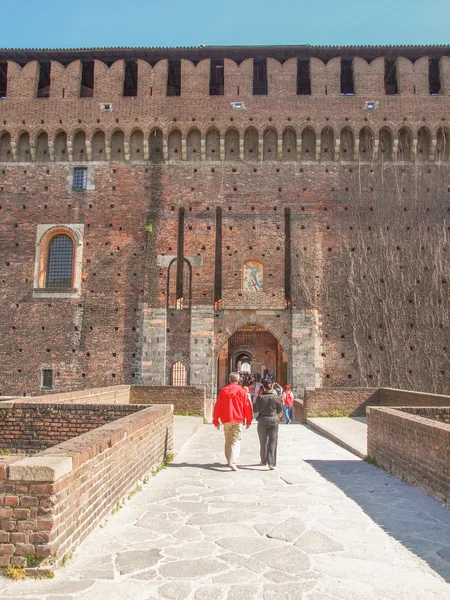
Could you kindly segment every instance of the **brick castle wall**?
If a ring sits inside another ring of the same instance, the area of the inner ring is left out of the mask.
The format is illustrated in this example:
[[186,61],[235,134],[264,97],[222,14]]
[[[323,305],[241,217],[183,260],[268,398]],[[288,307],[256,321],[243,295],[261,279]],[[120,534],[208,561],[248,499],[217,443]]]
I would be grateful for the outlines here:
[[[367,411],[368,417],[368,456],[375,458],[379,465],[394,474],[404,479],[423,488],[441,501],[450,504],[450,473],[448,468],[450,440],[450,424],[443,422],[436,422],[439,413],[448,419],[449,409],[435,407],[423,409],[417,408],[402,408],[398,410],[391,408],[381,408],[369,407]],[[430,410],[434,420],[427,418]]]
[[[351,209],[356,186],[364,191],[362,229],[376,233],[383,220],[378,154],[382,129],[388,127],[395,151],[402,127],[411,133],[411,160],[390,163],[383,169],[383,177],[398,173],[407,211],[420,197],[423,226],[432,228],[447,219],[448,157],[437,156],[438,130],[448,127],[448,96],[450,92],[450,56],[440,56],[441,91],[431,98],[428,85],[429,57],[446,51],[432,48],[395,50],[397,56],[398,95],[386,95],[383,84],[385,49],[365,49],[367,60],[355,55],[358,49],[345,49],[353,59],[355,95],[341,95],[339,80],[342,49],[302,49],[311,57],[311,95],[297,95],[295,49],[285,50],[280,62],[268,56],[268,96],[252,95],[253,58],[225,58],[225,96],[209,96],[210,49],[165,52],[181,59],[181,97],[167,97],[167,56],[156,50],[151,63],[138,59],[138,90],[135,98],[123,97],[124,60],[114,61],[110,67],[96,59],[93,98],[79,98],[81,63],[74,53],[68,66],[61,65],[55,52],[48,98],[36,98],[39,64],[32,59],[22,69],[9,53],[7,96],[1,100],[2,118],[0,156],[0,274],[3,314],[0,326],[0,395],[41,395],[40,370],[53,368],[55,392],[138,382],[142,363],[155,365],[155,355],[142,359],[139,346],[143,344],[142,311],[169,307],[167,318],[148,346],[152,352],[156,343],[165,347],[160,370],[161,383],[170,383],[170,366],[181,357],[189,367],[195,347],[190,337],[191,308],[173,312],[167,298],[168,263],[176,256],[178,210],[185,208],[184,253],[192,265],[192,307],[214,307],[215,209],[223,210],[222,245],[222,309],[213,312],[213,365],[226,338],[256,315],[288,351],[306,338],[292,327],[296,312],[317,317],[314,327],[319,343],[312,349],[314,382],[298,378],[297,394],[304,385],[349,386],[391,384],[381,348],[379,322],[365,339],[367,354],[379,354],[381,367],[367,371],[362,382],[346,283],[336,266],[342,253],[342,232],[349,232],[356,222]],[[32,295],[38,224],[84,224],[81,291],[78,298],[45,298]],[[448,392],[448,346],[430,343],[425,352],[435,363],[434,389]],[[242,290],[242,265],[252,258],[264,265],[264,291],[249,297]],[[285,309],[285,209],[291,210],[291,254],[292,308]],[[438,332],[416,321],[423,311],[406,301],[402,311],[419,340],[434,341]],[[89,166],[93,189],[75,193],[69,186],[71,166]],[[419,344],[410,344],[404,369],[415,374]],[[155,130],[161,137],[162,154],[157,161],[149,155]],[[365,127],[374,135],[374,151],[363,153]],[[67,134],[62,155],[58,149],[61,133]],[[202,383],[195,374],[203,369],[194,368],[190,383]],[[421,153],[426,135],[430,141],[428,154]],[[245,108],[236,111],[230,102],[241,101]],[[101,110],[104,102],[112,104],[112,112]],[[376,103],[373,111],[366,108],[367,100]],[[298,363],[309,353],[300,349]],[[425,265],[431,273],[434,262]]]
[[[134,413],[43,451],[33,457],[23,459],[10,457],[4,460],[0,473],[0,567],[15,566],[26,566],[25,554],[36,554],[41,557],[55,556],[59,565],[65,554],[69,554],[110,512],[117,502],[132,490],[133,486],[163,460],[164,456],[172,452],[173,444],[173,417],[170,407],[152,407],[139,409]],[[59,463],[71,465],[61,477],[57,478],[39,476],[46,461],[51,466],[54,462],[56,452]],[[29,479],[14,479],[14,471],[26,460]],[[40,461],[40,472],[32,462],[37,457]],[[113,407],[121,412],[124,407]]]

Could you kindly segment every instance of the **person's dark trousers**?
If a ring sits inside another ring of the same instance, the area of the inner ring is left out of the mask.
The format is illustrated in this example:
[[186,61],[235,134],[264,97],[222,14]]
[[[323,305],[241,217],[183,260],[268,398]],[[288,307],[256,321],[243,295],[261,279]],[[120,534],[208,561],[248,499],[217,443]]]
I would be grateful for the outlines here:
[[277,452],[278,432],[279,422],[277,418],[275,423],[273,419],[269,420],[260,420],[257,427],[260,444],[260,453],[261,463],[275,466],[277,462]]

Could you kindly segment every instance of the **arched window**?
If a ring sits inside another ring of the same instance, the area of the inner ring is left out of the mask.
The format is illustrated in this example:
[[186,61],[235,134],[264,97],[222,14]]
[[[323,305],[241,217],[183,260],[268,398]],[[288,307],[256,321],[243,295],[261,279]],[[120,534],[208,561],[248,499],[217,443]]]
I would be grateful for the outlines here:
[[38,137],[36,141],[36,160],[39,162],[45,162],[49,161],[48,135],[46,132],[42,132]]
[[411,131],[405,127],[400,130],[398,136],[398,161],[410,161],[412,156],[412,138]]
[[334,130],[330,127],[325,127],[321,133],[321,142],[320,157],[321,161],[334,161],[335,151]]
[[353,131],[348,127],[344,127],[341,132],[341,141],[340,146],[341,156],[341,160],[348,161],[353,160],[354,156],[354,138]]
[[392,161],[393,148],[392,137],[391,132],[386,128],[382,128],[379,133],[379,158],[380,162]]
[[51,240],[48,247],[45,282],[45,288],[53,289],[72,288],[73,264],[73,254],[74,256],[73,240],[68,235],[62,234],[57,234]]
[[187,140],[187,160],[192,161],[197,160],[201,160],[201,135],[199,130],[193,129],[188,133]]
[[144,156],[143,145],[144,137],[143,132],[139,130],[135,130],[132,134],[130,140],[130,153],[132,161],[144,160]]
[[172,381],[172,386],[188,386],[187,374],[187,370],[184,364],[180,361],[177,362],[172,365],[171,377]]
[[239,160],[240,155],[239,140],[239,134],[237,130],[233,129],[228,129],[225,135],[225,160]]
[[243,266],[243,292],[263,292],[263,265],[258,261],[251,260],[245,262]]
[[119,130],[114,132],[111,138],[111,160],[116,161],[125,161],[124,146],[124,133]]
[[97,161],[102,161],[106,160],[105,145],[105,135],[103,131],[97,131],[92,138],[92,160]]
[[5,133],[0,136],[0,162],[7,162],[11,161],[11,139],[9,133]]
[[436,146],[437,156],[438,160],[443,161],[449,161],[449,136],[448,132],[446,128],[440,128],[437,133],[437,142]]
[[76,162],[80,162],[86,160],[86,145],[85,147],[86,137],[85,132],[79,131],[73,138],[72,142],[73,160]]
[[282,160],[296,160],[297,148],[297,139],[296,132],[292,128],[288,128],[284,130],[282,138]]
[[368,161],[372,160],[373,154],[374,142],[373,133],[367,126],[361,129],[359,136],[359,156],[361,161]]
[[67,151],[67,134],[64,132],[59,132],[56,136],[54,141],[55,161],[59,162],[68,160]]
[[220,135],[218,129],[212,129],[207,132],[206,137],[206,160],[220,160]]
[[423,127],[419,129],[417,139],[417,147],[418,159],[422,161],[430,161],[431,139],[431,133],[427,128]]
[[302,144],[301,157],[303,161],[314,161],[316,154],[316,137],[315,133],[312,129],[307,127],[308,128],[303,129],[301,138],[302,140]]
[[150,133],[149,142],[149,155],[151,162],[161,162],[163,159],[163,135],[161,129],[155,129]]
[[182,136],[180,130],[173,130],[170,134],[168,138],[168,156],[169,160],[182,160]]
[[29,133],[25,132],[20,135],[17,144],[18,160],[21,162],[31,162],[30,144]]
[[245,132],[244,137],[244,156],[246,160],[258,160],[258,133],[256,129],[250,126]]
[[273,129],[268,129],[264,132],[263,139],[263,160],[277,160],[278,148],[278,137],[277,132]]

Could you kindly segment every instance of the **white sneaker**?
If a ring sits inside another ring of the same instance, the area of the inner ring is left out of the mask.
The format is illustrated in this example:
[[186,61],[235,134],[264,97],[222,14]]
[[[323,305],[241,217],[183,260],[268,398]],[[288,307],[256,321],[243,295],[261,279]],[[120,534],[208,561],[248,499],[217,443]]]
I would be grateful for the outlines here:
[[238,471],[238,469],[236,465],[232,463],[229,463],[229,468],[233,471]]

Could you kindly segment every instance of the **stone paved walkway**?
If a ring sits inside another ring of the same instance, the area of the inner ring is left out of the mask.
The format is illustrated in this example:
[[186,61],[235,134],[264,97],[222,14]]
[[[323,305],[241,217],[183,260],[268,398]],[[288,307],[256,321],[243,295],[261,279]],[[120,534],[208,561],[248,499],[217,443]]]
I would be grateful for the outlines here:
[[59,571],[53,580],[16,582],[0,578],[0,597],[4,600],[121,600],[179,599],[200,600],[293,599],[312,600],[449,600],[450,593],[450,511],[420,491],[368,464],[303,425],[284,426],[280,429],[279,470],[271,472],[259,466],[256,426],[244,434],[241,468],[236,474],[222,466],[222,435],[209,425],[202,428],[185,446],[172,465],[152,480],[101,528],[97,529],[79,548],[67,566]]

